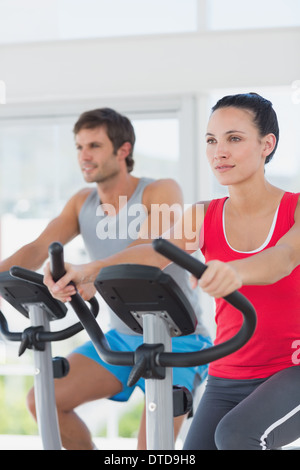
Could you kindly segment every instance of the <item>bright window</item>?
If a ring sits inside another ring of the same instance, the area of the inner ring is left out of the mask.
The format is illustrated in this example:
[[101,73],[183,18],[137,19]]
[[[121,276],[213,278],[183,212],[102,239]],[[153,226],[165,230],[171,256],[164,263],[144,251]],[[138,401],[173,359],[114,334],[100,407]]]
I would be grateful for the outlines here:
[[179,32],[195,31],[197,26],[197,0],[84,0],[25,0],[0,0],[0,43],[64,40],[150,34],[161,34]]
[[[43,218],[53,217],[72,194],[85,184],[83,180],[77,163],[76,152],[72,128],[77,116],[72,119],[39,119],[38,121],[29,119],[16,123],[1,124],[0,135],[0,157],[2,169],[0,173],[0,188],[1,214],[10,213],[19,218]],[[135,174],[156,178],[167,177],[179,178],[179,127],[178,118],[158,118],[132,119],[136,135],[136,144],[134,152],[135,164]]]
[[251,0],[251,2],[238,0],[207,0],[208,26],[209,29],[218,30],[227,30],[255,28],[284,27],[300,26],[300,4],[299,0]]
[[165,119],[152,119],[134,120],[133,123],[136,133],[135,160],[135,173],[141,176],[145,175],[156,178],[165,178],[172,177],[178,181],[180,180],[179,161],[179,123],[177,118],[167,118]]

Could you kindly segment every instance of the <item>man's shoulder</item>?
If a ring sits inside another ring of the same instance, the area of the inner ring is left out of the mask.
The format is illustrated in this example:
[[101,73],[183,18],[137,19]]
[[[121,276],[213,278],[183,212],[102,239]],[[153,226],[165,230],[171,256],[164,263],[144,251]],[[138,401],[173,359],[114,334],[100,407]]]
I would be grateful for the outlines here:
[[154,191],[158,189],[165,189],[172,188],[180,190],[180,186],[179,185],[174,179],[170,178],[160,178],[162,179],[157,179],[150,182],[146,187],[147,190],[150,191]]
[[182,192],[180,187],[178,183],[174,180],[170,178],[166,178],[164,179],[158,179],[150,183],[145,188],[143,196],[143,200],[144,204],[158,203],[162,203],[167,201],[182,202]]
[[74,206],[76,209],[78,215],[83,205],[86,201],[90,194],[94,192],[96,188],[90,187],[86,187],[77,191],[70,199],[68,204]]
[[79,190],[74,194],[74,198],[79,199],[77,200],[81,199],[85,200],[88,196],[96,190],[94,187],[86,187]]

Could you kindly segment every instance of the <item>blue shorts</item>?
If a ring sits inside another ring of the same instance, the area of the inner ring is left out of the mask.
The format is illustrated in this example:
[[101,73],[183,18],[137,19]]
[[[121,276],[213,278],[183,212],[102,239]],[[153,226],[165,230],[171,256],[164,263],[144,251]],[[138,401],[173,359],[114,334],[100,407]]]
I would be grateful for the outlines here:
[[[103,367],[110,371],[122,383],[123,389],[120,393],[110,398],[111,400],[122,401],[127,401],[137,385],[145,394],[145,381],[142,377],[133,387],[127,387],[127,381],[132,368],[131,366],[118,366],[105,363],[99,356],[91,341],[89,341],[74,350],[73,352],[81,354],[97,362]],[[192,393],[198,385],[206,378],[208,369],[207,365],[186,368],[177,367],[173,368],[173,385],[186,386]],[[134,351],[143,343],[143,337],[140,335],[130,335],[122,334],[115,330],[110,330],[105,335],[108,342],[112,350],[123,351]],[[212,346],[210,337],[206,337],[199,335],[190,335],[180,337],[172,338],[172,352],[186,352],[200,350]]]

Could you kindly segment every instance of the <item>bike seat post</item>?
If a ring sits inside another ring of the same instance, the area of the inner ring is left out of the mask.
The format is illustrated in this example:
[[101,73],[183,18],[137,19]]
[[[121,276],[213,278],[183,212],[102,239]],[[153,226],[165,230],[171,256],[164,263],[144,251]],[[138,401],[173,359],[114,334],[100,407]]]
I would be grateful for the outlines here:
[[[172,372],[172,368],[166,367],[166,374],[164,379],[148,379],[145,381],[146,399],[146,426],[147,448],[155,450],[174,450],[174,444],[173,409],[173,395]],[[171,352],[172,346],[171,338],[168,327],[164,319],[160,315],[149,313],[143,314],[143,333],[144,343],[159,343],[164,345],[164,352]]]
[[[46,450],[61,450],[62,447],[59,430],[55,398],[53,374],[53,370],[51,346],[51,342],[44,342],[43,352],[33,347],[34,367],[35,367],[34,382],[35,397],[38,428],[42,439],[43,447]],[[47,313],[41,304],[27,304],[31,326],[43,326],[46,331],[50,331],[50,324]]]

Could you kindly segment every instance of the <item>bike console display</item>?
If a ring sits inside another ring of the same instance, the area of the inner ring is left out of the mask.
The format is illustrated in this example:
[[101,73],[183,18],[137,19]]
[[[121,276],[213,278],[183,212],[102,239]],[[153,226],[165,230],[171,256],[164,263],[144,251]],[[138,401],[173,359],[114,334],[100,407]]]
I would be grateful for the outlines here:
[[0,273],[0,295],[18,311],[28,318],[28,306],[31,304],[40,304],[47,312],[50,320],[57,320],[65,317],[67,310],[66,306],[62,303],[54,299],[47,288],[43,283],[43,276],[19,267],[14,267],[8,272],[4,272]]
[[153,313],[163,317],[169,328],[170,336],[180,336],[190,334],[194,332],[197,324],[197,319],[193,309],[183,293],[172,277],[155,267],[130,264],[131,265],[122,264],[103,268],[97,277],[95,282],[95,286],[105,301],[119,318],[136,333],[143,333],[143,314],[148,313]]

